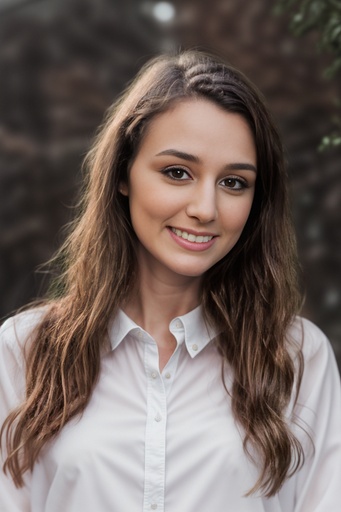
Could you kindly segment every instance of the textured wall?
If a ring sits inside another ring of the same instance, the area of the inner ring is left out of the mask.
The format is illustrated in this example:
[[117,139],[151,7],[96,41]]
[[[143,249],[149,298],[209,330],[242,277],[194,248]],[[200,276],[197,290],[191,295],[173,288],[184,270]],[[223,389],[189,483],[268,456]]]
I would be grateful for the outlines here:
[[81,179],[81,162],[107,107],[149,57],[169,48],[200,46],[217,51],[248,75],[264,93],[280,128],[287,151],[293,202],[293,208],[307,296],[304,314],[317,323],[330,337],[341,365],[341,253],[340,224],[341,184],[340,180],[341,150],[319,154],[316,149],[321,138],[329,130],[329,120],[334,108],[333,99],[339,91],[338,79],[328,83],[322,78],[325,61],[316,54],[314,36],[296,39],[290,34],[286,18],[273,15],[273,0],[173,1],[176,12],[175,18],[167,23],[158,22],[152,13],[156,2],[131,0],[52,0],[10,3],[0,1],[0,317],[41,294],[48,280],[44,273],[35,272],[36,268],[50,257],[63,238],[62,226],[71,219]]

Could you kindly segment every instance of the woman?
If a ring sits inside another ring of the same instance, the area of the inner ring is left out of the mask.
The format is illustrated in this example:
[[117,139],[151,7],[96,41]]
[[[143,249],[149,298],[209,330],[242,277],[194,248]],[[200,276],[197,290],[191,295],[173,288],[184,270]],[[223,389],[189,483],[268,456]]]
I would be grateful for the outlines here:
[[323,334],[310,322],[296,318],[301,302],[297,284],[297,264],[294,239],[288,212],[285,171],[280,140],[260,96],[242,75],[211,56],[198,52],[187,52],[175,57],[161,57],[148,64],[112,110],[87,159],[89,174],[81,213],[59,257],[64,270],[54,300],[7,321],[1,329],[1,406],[4,471],[1,475],[0,502],[2,511],[61,512],[164,510],[168,512],[247,511],[337,511],[341,466],[341,405],[339,377],[332,351]]

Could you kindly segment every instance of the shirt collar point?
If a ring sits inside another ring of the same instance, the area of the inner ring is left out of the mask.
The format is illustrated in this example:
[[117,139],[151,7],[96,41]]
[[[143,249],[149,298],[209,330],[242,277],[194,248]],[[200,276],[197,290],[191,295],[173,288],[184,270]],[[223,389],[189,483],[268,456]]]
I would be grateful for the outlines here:
[[129,333],[133,331],[141,331],[141,328],[132,320],[119,308],[118,314],[112,320],[109,325],[108,331],[109,335],[110,347],[111,351],[114,351],[120,344]]

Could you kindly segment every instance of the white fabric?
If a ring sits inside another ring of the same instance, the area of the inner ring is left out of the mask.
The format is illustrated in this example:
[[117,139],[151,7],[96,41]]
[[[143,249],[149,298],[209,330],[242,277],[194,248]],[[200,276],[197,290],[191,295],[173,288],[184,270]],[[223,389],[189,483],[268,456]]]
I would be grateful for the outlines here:
[[[256,481],[257,471],[244,454],[241,437],[230,410],[230,400],[222,385],[220,358],[212,340],[214,333],[207,330],[202,320],[200,308],[173,320],[169,327],[177,341],[177,349],[160,375],[158,368],[158,351],[154,340],[121,312],[110,327],[111,349],[103,354],[100,378],[83,416],[70,422],[56,439],[45,447],[31,474],[25,474],[25,488],[18,490],[4,474],[0,471],[0,512],[146,512],[151,510],[174,512],[334,512],[341,511],[341,403],[339,375],[330,345],[319,329],[307,320],[297,320],[291,330],[291,336],[300,341],[304,329],[304,346],[305,370],[296,412],[314,438],[315,452],[301,430],[296,430],[307,449],[305,466],[286,482],[278,495],[270,499],[259,496],[243,497]],[[11,408],[17,405],[24,393],[24,369],[21,347],[42,313],[38,312],[27,312],[7,321],[1,329],[0,358],[0,420],[1,424]],[[231,375],[227,375],[227,381],[231,383]]]

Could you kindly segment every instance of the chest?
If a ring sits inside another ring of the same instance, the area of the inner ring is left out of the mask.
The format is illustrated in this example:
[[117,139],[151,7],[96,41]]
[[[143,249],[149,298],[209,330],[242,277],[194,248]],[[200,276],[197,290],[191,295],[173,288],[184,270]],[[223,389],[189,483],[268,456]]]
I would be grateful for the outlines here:
[[[172,510],[178,507],[179,500],[188,500],[186,511],[195,511],[214,488],[216,503],[221,503],[229,496],[235,495],[241,497],[254,483],[255,475],[243,452],[242,439],[231,412],[229,397],[222,384],[220,356],[209,346],[193,360],[184,349],[171,357],[163,372],[159,373],[157,356],[151,347],[132,346],[127,350],[120,351],[103,361],[101,376],[89,404],[82,417],[68,424],[57,439],[45,452],[42,461],[60,495],[66,483],[72,482],[75,494],[78,486],[84,498],[85,487],[89,492],[89,500],[99,494],[111,504],[123,490],[127,500],[125,509],[138,510],[137,503],[143,504],[142,510],[150,510],[151,505],[157,505],[159,510]],[[200,484],[200,489],[195,493],[191,492]],[[109,478],[110,485],[105,485]]]

